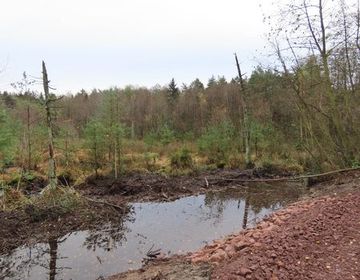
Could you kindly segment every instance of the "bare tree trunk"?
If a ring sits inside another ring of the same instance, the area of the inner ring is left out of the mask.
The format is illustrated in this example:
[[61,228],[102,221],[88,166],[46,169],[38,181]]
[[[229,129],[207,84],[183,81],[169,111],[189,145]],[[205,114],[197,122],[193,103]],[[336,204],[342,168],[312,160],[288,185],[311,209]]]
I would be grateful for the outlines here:
[[243,130],[245,149],[245,163],[247,168],[252,168],[253,164],[251,160],[250,137],[249,116],[247,105],[245,98],[245,87],[240,67],[236,53],[234,54],[240,83],[240,94],[243,110]]
[[32,157],[31,144],[30,121],[30,107],[28,104],[27,109],[27,134],[28,158],[28,162],[27,169],[30,170],[31,170],[32,165],[31,162]]
[[68,149],[69,149],[68,147],[69,135],[68,131],[66,131],[65,140],[65,165],[67,169],[69,166],[69,153]]
[[131,122],[131,139],[134,140],[135,138],[135,123],[133,119]]
[[45,103],[46,117],[48,133],[49,149],[49,162],[48,175],[49,185],[50,189],[53,189],[57,187],[56,167],[55,163],[54,154],[54,149],[53,128],[50,104],[53,100],[50,98],[49,87],[49,82],[45,63],[43,60],[42,64],[43,82],[43,83],[45,98]]
[[[349,38],[347,22],[347,18],[345,8],[345,3],[346,2],[342,1],[342,10],[343,18],[344,32],[345,54],[348,73],[349,79],[350,84],[352,93],[356,92],[355,91],[355,87],[353,79],[353,72],[351,63],[350,59],[349,48],[349,41],[348,43]],[[345,86],[347,82],[348,81],[345,81]]]
[[114,147],[114,175],[115,179],[118,179],[118,166],[117,162],[118,158],[118,144],[117,146],[118,142],[116,138],[115,140]]
[[94,155],[94,169],[96,178],[98,178],[98,171],[99,165],[98,161],[97,148],[97,134],[96,136],[97,131],[95,129],[94,140],[94,145],[93,149]]
[[356,46],[359,52],[360,52],[360,4],[359,0],[357,2],[357,6],[356,23],[356,28],[357,26],[356,35]]

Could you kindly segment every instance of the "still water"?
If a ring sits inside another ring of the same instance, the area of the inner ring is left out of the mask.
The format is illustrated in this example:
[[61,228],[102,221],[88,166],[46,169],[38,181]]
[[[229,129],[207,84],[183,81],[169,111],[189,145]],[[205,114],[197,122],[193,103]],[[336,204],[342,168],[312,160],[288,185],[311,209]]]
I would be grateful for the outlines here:
[[278,185],[272,186],[255,186],[244,189],[232,189],[221,192],[210,192],[204,195],[185,197],[172,202],[154,203],[133,203],[133,212],[116,225],[105,225],[100,230],[92,231],[80,231],[74,232],[55,240],[50,240],[46,243],[39,243],[31,246],[18,248],[8,255],[0,256],[0,279],[61,280],[80,280],[99,279],[131,269],[136,269],[140,267],[142,261],[149,249],[159,249],[167,255],[180,254],[198,249],[214,240],[239,231],[244,228],[251,227],[267,215],[289,203],[296,200],[301,194],[303,190],[297,185]]

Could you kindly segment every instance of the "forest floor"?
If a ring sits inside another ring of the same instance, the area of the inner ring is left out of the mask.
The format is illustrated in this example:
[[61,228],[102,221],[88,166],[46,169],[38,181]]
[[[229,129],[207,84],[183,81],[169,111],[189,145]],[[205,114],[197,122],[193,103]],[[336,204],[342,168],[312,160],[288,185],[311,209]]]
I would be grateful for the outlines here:
[[[264,178],[275,178],[292,175],[292,174],[277,172],[275,176],[273,172],[266,172],[262,170],[248,170],[244,171],[234,170],[216,170],[183,176],[165,176],[151,173],[143,174],[135,173],[122,176],[117,180],[107,177],[94,178],[90,177],[82,184],[74,187],[86,200],[74,210],[64,213],[60,208],[51,206],[41,209],[29,206],[13,211],[0,211],[0,255],[5,254],[22,245],[28,245],[60,237],[73,231],[101,228],[106,223],[115,223],[120,220],[119,218],[125,216],[130,209],[126,206],[128,202],[155,201],[170,201],[181,197],[223,189],[230,186],[234,186],[234,182],[223,179],[237,179],[242,180]],[[36,184],[26,186],[24,193],[35,196],[46,186],[46,181],[36,181]],[[104,202],[99,203],[93,201]]]
[[183,256],[176,256],[169,259],[162,259],[151,262],[139,270],[120,274],[109,278],[109,280],[130,280],[141,279],[145,280],[196,279],[312,279],[360,279],[360,217],[360,172],[353,172],[339,175],[326,182],[316,184],[304,199],[280,210],[264,220],[255,227],[230,236],[222,240],[218,240],[196,252]]

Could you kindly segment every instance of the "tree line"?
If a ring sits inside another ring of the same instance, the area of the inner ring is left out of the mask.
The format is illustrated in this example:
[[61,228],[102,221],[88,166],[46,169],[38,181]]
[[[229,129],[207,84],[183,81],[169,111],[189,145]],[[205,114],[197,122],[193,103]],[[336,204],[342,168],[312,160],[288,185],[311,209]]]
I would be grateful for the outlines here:
[[[343,1],[326,2],[322,1],[294,0],[281,7],[276,17],[266,17],[270,28],[269,39],[275,66],[259,66],[246,78],[236,71],[236,64],[229,66],[234,68],[234,78],[228,82],[223,76],[211,77],[205,86],[198,78],[189,84],[178,85],[173,78],[168,85],[149,88],[128,86],[124,88],[97,89],[66,95],[57,101],[51,112],[54,121],[55,147],[59,164],[66,167],[77,161],[78,165],[90,166],[95,173],[106,164],[110,164],[116,178],[124,165],[124,144],[142,140],[150,153],[155,145],[166,146],[173,142],[186,143],[196,143],[196,153],[205,156],[210,164],[229,165],[236,159],[239,166],[244,166],[245,162],[259,162],[280,160],[289,164],[295,163],[307,170],[318,170],[359,165],[359,128],[360,114],[359,109],[360,63],[359,9],[357,5],[352,6]],[[43,112],[44,96],[31,90],[32,82],[24,72],[23,79],[14,84],[14,93],[1,92],[0,119],[0,167],[21,166],[25,171],[40,168],[46,149],[46,119]],[[78,160],[84,152],[86,161]]]

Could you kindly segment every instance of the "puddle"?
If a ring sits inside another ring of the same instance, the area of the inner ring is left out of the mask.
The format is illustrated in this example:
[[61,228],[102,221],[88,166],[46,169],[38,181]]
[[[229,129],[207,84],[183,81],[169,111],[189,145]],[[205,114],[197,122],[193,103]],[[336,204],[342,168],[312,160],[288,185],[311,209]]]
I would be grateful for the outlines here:
[[50,240],[46,243],[40,243],[27,247],[20,247],[7,256],[0,256],[0,279],[20,279],[39,280],[48,279],[53,280],[67,279],[80,280],[99,279],[131,269],[138,269],[141,265],[141,261],[149,250],[161,249],[164,254],[171,254],[184,253],[198,249],[215,239],[254,225],[265,216],[282,207],[287,203],[297,200],[302,191],[298,185],[277,185],[270,187],[253,186],[246,190],[230,190],[183,198],[172,202],[156,203],[137,203],[133,204],[134,211],[126,221],[120,222],[118,227],[108,225],[97,231],[82,231],[74,232],[56,240]]

